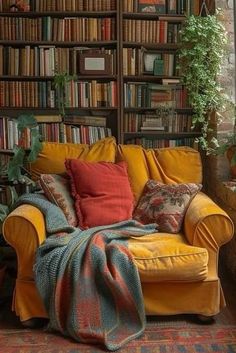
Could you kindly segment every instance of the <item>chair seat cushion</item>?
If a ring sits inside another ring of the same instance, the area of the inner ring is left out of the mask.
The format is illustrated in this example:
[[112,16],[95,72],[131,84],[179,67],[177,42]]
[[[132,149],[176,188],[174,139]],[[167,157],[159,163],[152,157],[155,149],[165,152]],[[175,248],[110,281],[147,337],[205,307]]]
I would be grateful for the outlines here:
[[139,271],[141,282],[161,282],[165,281],[178,282],[186,282],[201,281],[207,278],[208,266],[208,253],[206,249],[189,245],[182,234],[155,233],[138,238],[132,237],[128,242],[130,250]]

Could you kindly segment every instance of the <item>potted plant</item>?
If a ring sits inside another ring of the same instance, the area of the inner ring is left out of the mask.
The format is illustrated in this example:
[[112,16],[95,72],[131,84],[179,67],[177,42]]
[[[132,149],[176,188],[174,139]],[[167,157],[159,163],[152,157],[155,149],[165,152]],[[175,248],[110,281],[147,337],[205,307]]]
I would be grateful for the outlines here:
[[196,16],[189,16],[186,20],[180,33],[181,47],[179,51],[179,57],[180,61],[179,66],[182,78],[182,82],[187,89],[190,105],[193,109],[192,127],[200,126],[201,130],[201,137],[196,139],[202,149],[206,151],[207,154],[214,153],[219,146],[219,142],[213,134],[211,127],[211,119],[212,113],[224,111],[227,105],[232,103],[224,92],[220,84],[216,79],[220,72],[223,59],[225,55],[227,47],[227,34],[224,27],[216,15]]
[[[41,150],[42,146],[36,120],[33,114],[21,114],[17,119],[17,128],[19,132],[19,140],[18,144],[14,146],[12,153],[9,158],[6,164],[1,164],[0,169],[0,184],[6,189],[7,197],[7,204],[0,204],[0,226],[1,226],[6,216],[7,216],[11,209],[18,196],[16,189],[16,185],[20,184],[25,186],[25,191],[28,191],[29,187],[34,185],[34,181],[31,179],[29,174],[25,168],[25,165],[32,162],[36,160],[38,154]],[[30,144],[29,148],[25,148],[24,139],[24,134],[26,129],[29,129],[31,138]]]

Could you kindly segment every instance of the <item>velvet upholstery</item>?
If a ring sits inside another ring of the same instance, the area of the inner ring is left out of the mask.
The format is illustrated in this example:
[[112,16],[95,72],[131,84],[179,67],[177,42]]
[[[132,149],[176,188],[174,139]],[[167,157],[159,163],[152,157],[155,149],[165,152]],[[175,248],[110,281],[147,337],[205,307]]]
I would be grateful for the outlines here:
[[[132,237],[129,241],[128,245],[134,260],[138,268],[140,275],[145,307],[147,315],[166,315],[184,313],[201,314],[210,316],[218,313],[225,305],[224,297],[218,274],[218,259],[220,247],[231,239],[234,229],[230,217],[205,194],[200,191],[190,203],[185,214],[181,231],[177,234],[157,233],[139,238]],[[141,146],[115,145],[114,138],[91,147],[81,146],[56,145],[52,147],[46,143],[39,159],[34,166],[37,173],[60,173],[64,171],[64,162],[66,158],[80,158],[84,160],[103,160],[111,162],[123,161],[127,162],[129,181],[137,204],[144,187],[149,178],[168,184],[177,183],[202,183],[202,168],[200,154],[191,148],[167,148],[156,150],[144,150]],[[46,234],[45,230],[44,217],[37,208],[27,205],[23,205],[14,210],[6,219],[3,226],[3,233],[6,240],[16,251],[18,260],[18,270],[16,284],[12,306],[22,321],[36,317],[47,317],[44,307],[35,286],[33,268],[35,252],[38,246],[44,241]],[[57,149],[57,156],[53,153]]]

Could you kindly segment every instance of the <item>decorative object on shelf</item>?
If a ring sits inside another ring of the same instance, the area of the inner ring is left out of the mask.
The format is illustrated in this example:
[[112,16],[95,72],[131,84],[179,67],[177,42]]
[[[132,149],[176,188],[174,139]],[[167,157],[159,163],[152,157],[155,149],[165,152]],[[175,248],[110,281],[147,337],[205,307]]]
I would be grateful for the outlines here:
[[28,12],[30,7],[29,6],[29,2],[24,0],[19,0],[17,1],[13,4],[10,6],[10,11],[15,11]]
[[139,0],[138,3],[138,10],[141,12],[151,12],[162,13],[166,13],[166,7],[165,0]]
[[[206,5],[204,0],[199,16],[189,16],[184,23],[181,33],[181,47],[179,51],[180,64],[179,64],[182,77],[182,81],[188,92],[189,102],[193,109],[193,118],[192,123],[194,127],[200,123],[202,136],[197,139],[202,149],[208,153],[213,153],[218,146],[217,138],[211,137],[212,131],[210,128],[210,119],[211,113],[219,111],[224,111],[229,100],[224,93],[220,83],[216,81],[216,77],[220,72],[223,58],[226,52],[227,40],[227,34],[225,28],[216,15],[209,15]],[[204,10],[207,16],[200,16]]]
[[162,57],[162,54],[158,52],[148,51],[147,51],[143,53],[143,63],[144,61],[143,73],[157,75],[164,75],[164,61]]
[[142,48],[143,56],[143,73],[149,73],[149,74],[154,72],[154,64],[155,60],[161,60],[161,54],[156,52],[144,51]]
[[80,74],[89,75],[100,75],[98,74],[105,75],[110,75],[112,71],[111,68],[111,55],[108,54],[87,52],[88,53],[81,53],[79,57],[80,58],[79,65],[79,70]]

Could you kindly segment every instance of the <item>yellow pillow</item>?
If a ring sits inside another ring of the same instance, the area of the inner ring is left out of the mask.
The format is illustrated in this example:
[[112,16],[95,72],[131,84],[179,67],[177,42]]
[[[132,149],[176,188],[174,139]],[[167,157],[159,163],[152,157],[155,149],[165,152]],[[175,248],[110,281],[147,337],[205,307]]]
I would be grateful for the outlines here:
[[193,183],[202,184],[202,166],[199,152],[189,147],[179,147],[155,149],[145,149],[138,145],[118,145],[117,157],[117,161],[125,160],[127,163],[129,179],[136,203],[137,203],[141,195],[146,182],[151,179],[167,184],[180,183]]
[[129,179],[131,186],[132,191],[135,199],[136,204],[138,200],[142,193],[144,187],[149,178],[149,172],[145,156],[144,149],[139,145],[122,145],[118,145],[117,157],[117,161],[122,161],[122,160],[126,161]]
[[114,137],[109,137],[100,140],[90,146],[86,144],[59,143],[47,142],[43,142],[43,148],[35,162],[31,164],[30,169],[32,176],[34,180],[38,179],[41,174],[61,174],[66,171],[64,163],[66,159],[73,159],[77,158],[81,160],[98,162],[99,161],[111,162],[115,162],[116,146],[116,142]]
[[[202,183],[202,165],[200,153],[196,150],[191,147],[181,147],[163,148],[154,150],[154,153],[158,162],[159,173],[161,176],[161,182],[168,184],[177,183]],[[154,171],[149,164],[149,170]]]

